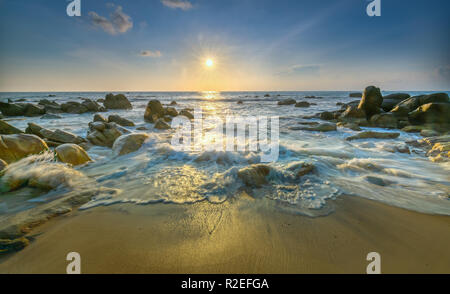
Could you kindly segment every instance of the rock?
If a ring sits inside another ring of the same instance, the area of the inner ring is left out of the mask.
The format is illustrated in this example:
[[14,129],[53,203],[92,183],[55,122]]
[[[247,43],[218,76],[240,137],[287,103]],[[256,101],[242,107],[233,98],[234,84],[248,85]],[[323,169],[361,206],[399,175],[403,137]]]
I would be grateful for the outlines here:
[[98,103],[97,102],[90,99],[86,99],[86,97],[83,102],[81,104],[87,108],[89,112],[105,112],[107,111],[105,107],[102,106]]
[[143,126],[139,127],[137,127],[136,130],[141,131],[146,131],[149,129],[147,127]]
[[154,127],[157,129],[164,130],[172,128],[163,120],[165,119],[158,119],[156,122]]
[[104,105],[107,109],[132,109],[132,105],[129,101],[126,96],[122,94],[114,95],[110,93],[111,94],[107,94],[105,98]]
[[315,168],[313,164],[309,163],[302,162],[298,163],[294,163],[290,165],[289,165],[287,169],[295,174],[296,178],[299,178],[307,174],[311,173],[314,169]]
[[289,99],[285,99],[277,102],[279,103],[276,104],[281,105],[291,105],[296,104],[296,101],[294,99],[290,98],[287,98]]
[[1,173],[5,168],[6,170],[6,168],[8,165],[4,160],[0,159],[0,175],[1,177]]
[[268,183],[267,178],[267,177],[270,173],[271,169],[270,166],[263,164],[256,164],[243,168],[238,171],[238,178],[242,180],[246,186],[258,188]]
[[409,147],[407,145],[403,144],[404,145],[399,145],[395,146],[395,151],[401,153],[405,153],[409,154],[411,153]]
[[40,132],[44,137],[45,138],[51,141],[53,141],[63,143],[70,143],[77,144],[81,143],[85,141],[84,139],[72,133],[65,131],[57,129],[58,130],[48,132],[46,131],[44,132],[45,129],[41,129]]
[[48,147],[44,141],[38,137],[34,135],[26,134],[15,134],[11,135],[0,135],[0,158],[9,164],[10,163],[14,162],[30,155],[37,154],[47,151]]
[[53,114],[47,114],[43,115],[40,119],[60,119],[63,117]]
[[449,96],[445,93],[435,93],[435,94],[415,96],[402,101],[394,107],[391,111],[398,116],[404,117],[408,116],[408,114],[424,104],[433,103],[431,102],[438,103],[450,103]]
[[295,130],[299,130],[314,131],[327,132],[332,131],[336,131],[337,129],[336,124],[330,123],[322,123],[317,125],[311,126],[307,126],[291,127],[288,129]]
[[54,101],[51,101],[47,99],[41,99],[38,103],[39,105],[46,106],[51,105],[49,106],[59,107],[60,105]]
[[73,166],[76,166],[84,164],[88,162],[92,161],[84,149],[79,146],[75,144],[63,144],[54,149],[56,153],[58,159],[62,162],[70,164]]
[[0,134],[6,135],[17,134],[23,133],[24,132],[20,130],[11,125],[6,122],[2,120],[0,120]]
[[108,118],[108,122],[112,122],[116,123],[121,126],[126,126],[131,127],[136,125],[133,122],[118,115],[110,115]]
[[320,114],[320,119],[325,120],[330,120],[334,119],[334,114],[330,112],[326,111],[321,113]]
[[43,128],[43,127],[37,124],[30,122],[29,124],[28,122],[28,127],[26,128],[25,133],[30,134],[32,134],[38,136],[42,138],[44,138],[44,137],[40,132]]
[[164,117],[165,111],[160,101],[156,100],[152,100],[148,102],[145,112],[144,116],[144,120],[151,123],[155,123],[157,119]]
[[178,112],[175,108],[171,107],[167,107],[165,110],[165,114],[170,115],[168,116],[174,117],[178,116]]
[[98,114],[95,114],[93,120],[95,122],[102,122],[106,123],[108,122],[106,118],[105,119],[102,115]]
[[351,93],[350,92],[349,97],[356,98],[360,98],[364,95],[363,94],[362,92],[353,92],[355,93]]
[[168,116],[164,116],[162,119],[166,122],[168,122],[166,123],[172,122],[173,118],[172,120],[172,117]]
[[394,139],[399,137],[400,133],[377,132],[370,131],[366,131],[357,134],[353,136],[347,137],[346,140],[349,141],[359,139],[366,139],[370,138],[383,139]]
[[421,106],[416,109],[408,114],[408,118],[411,123],[415,124],[432,123],[441,124],[445,124],[450,125],[450,103],[429,103]]
[[0,110],[4,116],[23,116],[25,112],[25,108],[24,107],[14,103],[10,103],[0,102]]
[[424,129],[420,131],[420,135],[424,137],[430,137],[439,136],[439,132],[438,132],[434,130],[426,129]]
[[105,99],[101,98],[99,99],[97,99],[96,102],[101,103],[103,104],[105,101]]
[[132,134],[124,135],[118,138],[115,142],[112,148],[115,155],[118,156],[128,154],[136,151],[139,150],[144,143],[150,136],[146,134]]
[[370,123],[374,126],[384,128],[397,128],[398,124],[398,119],[394,114],[390,113],[380,113],[382,114],[377,114],[372,116],[370,120]]
[[29,117],[38,116],[44,115],[46,112],[45,108],[43,106],[31,104],[32,103],[27,103],[24,109],[24,115]]
[[420,96],[419,99],[419,106],[422,105],[430,103],[450,103],[450,99],[447,93],[432,93],[434,94]]
[[383,100],[380,89],[376,87],[372,86],[368,86],[365,90],[362,98],[358,107],[358,109],[362,109],[366,113],[367,119],[371,118],[374,115],[380,113],[380,108],[382,104]]
[[401,129],[401,131],[407,132],[410,133],[421,132],[423,130],[424,126],[412,125],[408,125]]
[[264,97],[270,97],[270,95],[269,94],[265,94]]
[[68,103],[63,103],[61,106],[61,110],[66,113],[76,114],[80,114],[85,113],[89,111],[87,107],[80,103],[76,102],[66,102]]
[[179,115],[184,116],[190,119],[190,120],[194,119],[194,116],[186,109],[184,109],[180,111],[179,114]]
[[300,101],[302,102],[297,102],[295,105],[295,107],[300,107],[305,108],[310,107],[311,104],[305,101]]
[[355,123],[351,123],[339,122],[338,124],[337,122],[337,127],[342,127],[350,129],[356,131],[361,131],[361,128],[356,124]]
[[16,239],[12,240],[6,239],[0,239],[0,253],[7,253],[20,251],[29,245],[29,240],[24,237],[23,237]]
[[338,120],[346,122],[353,122],[358,123],[362,121],[367,121],[366,118],[366,114],[364,110],[354,106],[348,106],[346,110],[338,117]]
[[[107,123],[95,122],[89,124],[90,129],[88,132],[87,138],[93,145],[108,147],[112,147],[116,139],[123,135],[123,131],[118,129],[114,123]],[[98,127],[101,123],[103,125],[101,129]]]
[[177,103],[176,101],[171,101],[171,103],[169,105],[173,106],[178,104]]
[[392,110],[396,105],[402,101],[407,99],[410,98],[410,95],[405,93],[395,93],[383,97],[383,101],[381,107],[384,111],[388,112]]
[[237,101],[237,104],[243,104],[243,102],[244,101],[241,100]]

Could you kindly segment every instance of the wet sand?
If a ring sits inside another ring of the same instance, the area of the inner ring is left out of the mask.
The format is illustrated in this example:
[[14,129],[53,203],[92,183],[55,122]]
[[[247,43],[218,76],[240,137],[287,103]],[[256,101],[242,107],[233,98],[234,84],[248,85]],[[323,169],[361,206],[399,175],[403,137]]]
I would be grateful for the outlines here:
[[269,201],[247,197],[238,197],[222,204],[212,204],[205,202],[190,205],[158,204],[142,206],[123,204],[78,211],[54,219],[34,230],[35,240],[24,250],[0,258],[0,273],[64,273],[67,265],[66,256],[72,250],[81,254],[81,273],[365,273],[367,264],[366,257],[369,252],[375,251],[381,254],[381,273],[450,273],[450,217],[421,214],[360,198],[345,196],[333,201],[335,212],[327,216],[315,218],[287,213]]

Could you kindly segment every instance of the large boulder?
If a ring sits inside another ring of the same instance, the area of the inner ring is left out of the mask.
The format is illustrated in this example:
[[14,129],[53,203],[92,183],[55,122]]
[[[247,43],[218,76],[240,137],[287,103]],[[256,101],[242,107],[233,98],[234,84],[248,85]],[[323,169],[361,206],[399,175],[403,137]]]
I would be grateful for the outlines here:
[[40,138],[34,135],[26,134],[15,134],[11,135],[0,135],[0,159],[4,160],[5,162],[10,163],[14,162],[30,155],[37,154],[47,151],[48,147],[46,143]]
[[114,143],[112,148],[115,155],[119,156],[131,153],[136,151],[139,150],[144,143],[149,137],[149,135],[141,133],[137,134],[132,134],[124,135],[118,138]]
[[62,162],[70,164],[74,166],[76,166],[84,164],[88,162],[92,161],[84,149],[79,146],[75,144],[64,144],[55,148],[55,151],[58,159]]
[[279,100],[277,104],[280,105],[291,105],[296,104],[296,100],[292,98],[289,98],[285,99],[280,101]]
[[2,120],[0,120],[0,134],[8,135],[15,134],[23,133],[24,132],[19,129],[18,129],[13,126]]
[[23,116],[25,113],[25,107],[18,104],[12,103],[10,103],[0,102],[0,110],[3,115],[8,116]]
[[125,95],[121,94],[115,95],[111,93],[107,94],[105,98],[104,105],[107,109],[132,109],[132,105]]
[[366,113],[367,119],[368,119],[374,115],[380,113],[380,108],[382,104],[383,100],[380,89],[374,86],[370,86],[365,89],[363,96],[358,107],[358,109],[362,109]]
[[31,104],[32,103],[28,103],[24,108],[24,115],[29,117],[38,116],[44,115],[46,112],[45,108],[43,106]]
[[85,98],[82,100],[84,100],[81,104],[87,108],[89,112],[105,112],[107,111],[105,107],[100,105],[99,103],[90,99]]
[[429,103],[421,106],[416,109],[408,114],[408,118],[411,123],[416,124],[430,124],[434,123],[439,124],[445,124],[450,125],[450,103]]
[[144,120],[151,123],[155,123],[158,119],[164,117],[165,111],[160,101],[156,100],[152,100],[148,102],[145,112],[144,116]]
[[376,127],[387,128],[397,128],[398,126],[398,118],[392,113],[380,113],[382,114],[377,114],[372,116],[370,120],[371,125]]
[[239,179],[241,179],[243,183],[247,186],[251,187],[258,188],[268,183],[267,178],[267,177],[270,173],[271,169],[270,166],[263,164],[256,164],[240,169],[237,174]]
[[126,126],[131,127],[136,125],[133,122],[118,115],[110,115],[108,118],[108,122],[113,122],[121,126]]
[[116,139],[123,135],[125,133],[119,129],[115,123],[109,123],[95,122],[88,124],[90,128],[88,132],[87,139],[93,144],[98,146],[102,146],[112,148],[113,145]]
[[391,111],[393,113],[397,116],[402,117],[406,117],[409,113],[413,111],[422,105],[435,102],[436,103],[450,103],[449,96],[445,93],[436,93],[428,95],[423,95],[411,97],[401,102],[394,107]]
[[388,112],[392,110],[396,105],[402,101],[407,99],[411,97],[409,94],[405,93],[395,93],[383,97],[383,101],[381,107],[384,111]]
[[89,111],[87,107],[84,105],[78,102],[75,102],[71,101],[69,102],[63,103],[61,106],[61,110],[66,113],[76,114],[80,114],[85,113]]

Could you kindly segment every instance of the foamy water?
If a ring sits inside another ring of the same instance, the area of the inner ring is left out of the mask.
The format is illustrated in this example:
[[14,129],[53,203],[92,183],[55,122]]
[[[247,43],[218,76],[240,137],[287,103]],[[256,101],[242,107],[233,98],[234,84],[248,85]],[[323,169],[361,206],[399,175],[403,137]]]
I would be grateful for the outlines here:
[[[127,128],[135,132],[147,132],[151,137],[139,151],[120,157],[115,157],[109,148],[93,147],[88,152],[95,162],[76,169],[81,175],[73,175],[78,181],[114,189],[115,193],[100,193],[89,202],[83,205],[82,209],[119,203],[149,204],[159,202],[187,204],[202,201],[217,203],[230,200],[244,190],[257,199],[266,198],[273,200],[274,205],[286,207],[288,211],[314,216],[329,213],[329,201],[344,193],[376,200],[392,205],[426,213],[450,215],[450,190],[449,163],[431,163],[420,150],[406,154],[391,152],[406,141],[421,138],[417,134],[405,133],[398,130],[382,130],[402,133],[399,138],[392,140],[365,139],[348,142],[345,138],[358,132],[339,127],[337,131],[323,133],[288,129],[305,120],[300,117],[323,111],[338,109],[337,102],[349,102],[356,99],[348,97],[349,92],[271,92],[268,98],[262,92],[218,93],[214,92],[194,93],[125,93],[134,106],[133,110],[108,111],[104,116],[116,113],[135,122],[136,126]],[[263,187],[250,189],[244,185],[237,175],[239,169],[260,161],[260,152],[216,151],[176,151],[169,141],[174,130],[160,131],[154,129],[152,124],[145,123],[143,117],[147,101],[158,98],[164,105],[176,100],[178,110],[185,108],[202,109],[204,117],[215,115],[222,117],[227,115],[242,116],[280,116],[279,159],[269,164],[271,171],[268,177],[269,183]],[[18,128],[25,129],[28,122],[34,122],[50,129],[62,129],[85,137],[93,113],[86,113],[81,115],[61,114],[62,119],[44,120],[37,118],[13,118],[8,121]],[[24,98],[29,102],[36,102],[44,98],[58,101],[79,101],[81,97],[95,99],[104,98],[106,93],[53,93],[57,97],[48,97],[49,93],[1,93],[0,99],[9,98],[13,100]],[[52,197],[41,196],[33,199],[24,199],[22,205],[14,202],[15,211],[21,207],[25,209],[43,202],[54,201],[55,197],[65,197],[66,187],[56,187],[51,193]],[[310,163],[315,165],[315,171],[297,180],[291,168],[295,163]],[[277,100],[289,98],[317,104],[307,108],[297,108],[293,106],[277,106]],[[10,201],[0,200],[0,213],[9,213]],[[135,131],[139,126],[146,126],[149,131]],[[304,99],[311,95],[323,98]],[[410,92],[411,96],[425,92]],[[236,104],[241,99],[244,104]]]

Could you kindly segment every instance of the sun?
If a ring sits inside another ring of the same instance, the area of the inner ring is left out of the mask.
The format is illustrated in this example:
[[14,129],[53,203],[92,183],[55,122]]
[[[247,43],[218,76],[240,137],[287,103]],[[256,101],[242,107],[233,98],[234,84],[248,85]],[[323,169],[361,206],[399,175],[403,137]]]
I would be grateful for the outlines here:
[[212,67],[214,65],[214,61],[211,59],[207,59],[205,63],[206,66],[208,67]]

